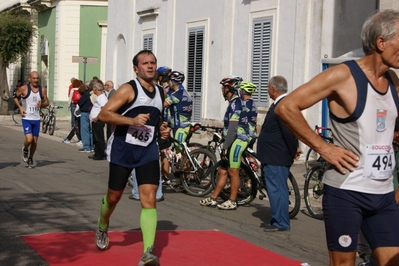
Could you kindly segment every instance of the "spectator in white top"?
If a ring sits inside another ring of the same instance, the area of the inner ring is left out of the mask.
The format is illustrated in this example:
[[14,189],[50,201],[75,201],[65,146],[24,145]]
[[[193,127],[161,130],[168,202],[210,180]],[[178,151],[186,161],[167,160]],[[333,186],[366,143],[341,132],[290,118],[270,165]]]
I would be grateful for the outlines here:
[[105,141],[104,130],[105,122],[99,121],[97,116],[100,112],[102,107],[106,104],[108,100],[106,96],[103,92],[104,88],[103,84],[101,80],[93,80],[90,85],[93,89],[92,93],[97,96],[90,113],[90,118],[92,126],[93,141],[94,147],[94,155],[88,156],[90,159],[97,160],[101,160],[105,159]]

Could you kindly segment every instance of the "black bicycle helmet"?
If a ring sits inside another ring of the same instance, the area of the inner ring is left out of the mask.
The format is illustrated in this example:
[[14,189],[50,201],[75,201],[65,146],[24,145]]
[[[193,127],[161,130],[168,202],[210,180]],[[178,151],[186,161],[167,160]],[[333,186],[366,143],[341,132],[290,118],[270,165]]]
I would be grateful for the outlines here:
[[170,80],[178,84],[180,84],[184,82],[185,78],[185,76],[183,72],[179,71],[172,71],[169,75]]
[[158,76],[161,77],[160,83],[161,82],[168,82],[169,80],[169,75],[172,71],[172,69],[166,66],[162,66],[157,69]]
[[241,77],[235,76],[230,76],[223,78],[220,82],[221,85],[228,88],[230,90],[236,91],[240,88],[240,84],[243,79]]

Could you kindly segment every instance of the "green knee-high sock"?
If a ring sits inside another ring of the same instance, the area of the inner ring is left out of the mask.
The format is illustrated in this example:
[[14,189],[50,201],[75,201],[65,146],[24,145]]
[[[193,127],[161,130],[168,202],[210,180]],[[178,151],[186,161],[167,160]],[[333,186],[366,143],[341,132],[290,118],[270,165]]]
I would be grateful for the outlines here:
[[105,195],[102,200],[102,202],[100,212],[100,216],[98,222],[99,228],[104,230],[107,229],[109,223],[109,219],[116,206],[110,206],[108,203],[107,199],[107,195]]
[[141,212],[140,220],[140,224],[143,238],[144,248],[144,252],[146,252],[148,248],[154,245],[156,231],[157,225],[157,210],[154,208],[143,208]]

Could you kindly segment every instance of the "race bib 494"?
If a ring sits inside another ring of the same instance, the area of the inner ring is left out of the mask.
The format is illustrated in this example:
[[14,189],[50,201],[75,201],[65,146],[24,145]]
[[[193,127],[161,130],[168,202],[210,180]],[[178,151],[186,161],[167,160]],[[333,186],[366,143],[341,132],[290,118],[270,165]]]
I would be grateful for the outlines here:
[[365,177],[377,180],[383,180],[387,179],[391,176],[393,171],[395,167],[395,160],[394,151],[392,145],[376,144],[365,145],[365,154],[364,152],[365,157],[364,174]]

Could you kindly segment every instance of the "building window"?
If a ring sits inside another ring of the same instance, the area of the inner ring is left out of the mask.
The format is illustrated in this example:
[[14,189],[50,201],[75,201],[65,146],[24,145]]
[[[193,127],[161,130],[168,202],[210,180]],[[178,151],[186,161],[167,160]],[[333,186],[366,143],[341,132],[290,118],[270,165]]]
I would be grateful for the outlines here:
[[153,49],[153,34],[147,34],[143,36],[143,48],[144,50],[148,50],[152,51]]
[[271,55],[272,33],[272,18],[263,18],[261,19],[254,19],[253,24],[253,38],[251,76],[252,82],[258,86],[258,90],[253,96],[253,97],[258,107],[262,106],[265,107],[269,105],[269,97],[267,88],[268,82],[270,78],[271,62]]
[[193,115],[192,120],[196,122],[201,122],[201,111],[202,93],[201,93],[203,73],[204,43],[204,27],[198,27],[189,29],[188,36],[188,64],[186,76],[187,84],[187,90],[191,95],[193,99]]

